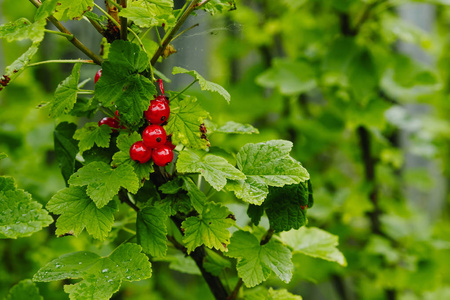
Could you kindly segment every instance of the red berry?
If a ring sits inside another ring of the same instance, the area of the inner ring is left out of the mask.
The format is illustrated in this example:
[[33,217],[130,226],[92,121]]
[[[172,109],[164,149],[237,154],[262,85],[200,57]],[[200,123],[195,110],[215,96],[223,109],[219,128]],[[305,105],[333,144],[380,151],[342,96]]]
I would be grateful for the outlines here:
[[130,156],[132,160],[138,162],[142,164],[148,162],[150,159],[152,155],[152,149],[149,148],[145,146],[145,145],[142,141],[138,141],[133,144],[130,149]]
[[152,159],[156,165],[161,166],[165,166],[171,163],[173,159],[173,151],[167,146],[165,145],[159,148],[153,149],[152,155]]
[[98,83],[97,82],[101,76],[102,72],[102,69],[101,69],[97,71],[95,75],[94,82],[94,83]]
[[142,135],[143,137],[143,141],[146,146],[150,148],[156,148],[160,147],[164,145],[167,139],[167,137],[166,132],[162,126],[156,125],[150,125],[148,126],[147,126]]
[[117,116],[113,118],[120,120],[119,119],[119,112],[117,109],[115,112],[115,116]]
[[[106,117],[105,117],[99,121],[98,124],[99,126],[104,125],[106,125],[114,129],[119,129],[120,128],[119,121],[114,118]],[[117,130],[113,130],[115,131]]]
[[170,110],[168,102],[164,99],[165,100],[152,100],[149,107],[147,111],[145,111],[145,118],[152,124],[157,124],[159,125],[163,123],[168,119],[170,114]]

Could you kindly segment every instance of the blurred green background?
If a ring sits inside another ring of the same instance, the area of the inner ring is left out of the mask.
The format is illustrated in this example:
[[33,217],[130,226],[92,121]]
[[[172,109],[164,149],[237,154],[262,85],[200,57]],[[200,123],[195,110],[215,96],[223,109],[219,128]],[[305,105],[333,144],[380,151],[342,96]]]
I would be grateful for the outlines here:
[[[252,124],[260,130],[260,135],[244,136],[209,135],[211,143],[233,153],[246,143],[282,138],[294,141],[293,154],[310,172],[315,195],[315,205],[308,213],[310,225],[319,227],[339,236],[341,249],[349,263],[347,267],[297,254],[293,259],[296,267],[293,279],[288,286],[273,278],[266,285],[286,288],[306,299],[450,299],[450,228],[449,224],[450,142],[450,51],[450,3],[445,0],[414,1],[398,0],[237,0],[237,10],[216,16],[199,13],[186,27],[199,22],[199,26],[173,42],[178,52],[156,67],[170,77],[172,65],[197,70],[209,80],[222,84],[232,95],[230,106],[219,96],[193,88],[189,92],[197,96],[216,124],[232,121]],[[64,120],[86,122],[69,117],[52,120],[44,108],[37,108],[50,100],[56,87],[70,72],[72,65],[55,65],[29,68],[8,88],[0,92],[0,151],[10,155],[0,165],[0,173],[15,177],[19,186],[32,194],[34,199],[45,205],[52,195],[65,186],[53,150],[53,131],[57,123]],[[0,242],[0,298],[4,297],[12,285],[33,275],[40,267],[52,259],[72,251],[89,250],[108,255],[118,232],[102,244],[85,235],[77,239],[70,237],[56,239],[53,225],[31,237]],[[195,273],[195,269],[180,256],[173,255],[170,262],[153,262],[153,278],[137,283],[125,283],[113,299],[212,299],[211,295],[201,276],[179,272]],[[63,58],[85,57],[62,37],[47,35],[34,61]],[[26,0],[0,0],[0,22],[5,23],[23,17],[32,18],[36,9]],[[67,22],[67,27],[84,43],[98,53],[101,37],[88,22]],[[0,71],[4,69],[29,47],[29,43],[0,41]],[[45,299],[68,299],[62,288],[64,281],[38,285]],[[190,82],[188,78],[178,77],[165,85],[166,89],[180,91]],[[98,66],[82,66],[81,80],[93,78]],[[235,213],[245,214],[246,207],[243,203],[232,206]],[[220,193],[222,201],[235,202],[232,194]],[[93,79],[86,87],[93,88]],[[236,279],[230,278],[231,287]]]

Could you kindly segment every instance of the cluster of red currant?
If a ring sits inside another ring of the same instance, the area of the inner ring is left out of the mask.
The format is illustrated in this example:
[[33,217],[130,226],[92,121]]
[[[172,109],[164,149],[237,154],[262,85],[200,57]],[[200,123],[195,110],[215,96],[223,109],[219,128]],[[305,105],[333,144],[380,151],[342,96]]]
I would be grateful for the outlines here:
[[[165,129],[161,125],[167,122],[170,114],[169,99],[164,94],[164,90],[162,81],[160,78],[159,83],[160,89],[163,95],[158,96],[153,100],[150,101],[150,105],[147,111],[143,112],[146,119],[150,124],[144,130],[142,134],[143,141],[135,142],[131,147],[129,152],[131,159],[142,164],[148,162],[151,158],[155,164],[159,166],[167,166],[173,159],[173,150],[176,147],[172,144],[170,136],[167,136]],[[104,124],[114,129],[120,129],[119,113],[117,110],[114,118],[106,117],[99,121],[99,126]],[[96,74],[94,80],[96,84],[101,75],[101,69]]]

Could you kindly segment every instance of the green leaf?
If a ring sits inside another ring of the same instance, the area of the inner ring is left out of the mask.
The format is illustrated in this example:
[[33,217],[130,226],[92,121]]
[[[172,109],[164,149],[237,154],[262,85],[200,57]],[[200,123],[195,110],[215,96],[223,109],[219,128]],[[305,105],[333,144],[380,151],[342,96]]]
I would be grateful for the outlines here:
[[238,231],[233,234],[228,250],[227,255],[238,259],[237,266],[238,275],[247,287],[253,287],[268,279],[272,271],[283,281],[287,283],[291,280],[294,265],[291,260],[292,254],[285,246],[274,240],[270,240],[266,245],[260,245],[260,241],[251,233],[243,231]]
[[258,287],[253,289],[247,290],[245,292],[244,299],[247,300],[302,300],[302,297],[297,295],[291,294],[288,290],[284,289],[279,289],[275,290],[270,287],[268,290],[266,288],[262,287]]
[[120,40],[116,40],[111,45],[108,60],[102,63],[102,75],[95,86],[95,94],[98,99],[104,106],[120,110],[120,118],[128,124],[134,125],[141,121],[144,111],[148,109],[149,102],[157,92],[155,87],[149,79],[140,74],[149,68],[149,60],[147,54],[140,49],[138,45],[128,42]]
[[43,20],[50,16],[54,14],[55,11],[59,0],[45,0],[47,1],[43,1],[37,10],[36,13],[34,17],[35,21],[42,20]]
[[5,153],[0,153],[0,160],[4,159],[8,157]]
[[238,181],[229,181],[227,185],[228,190],[234,191],[236,197],[252,204],[261,205],[269,192],[268,186],[276,186],[281,187],[287,184],[295,184],[309,180],[309,175],[306,169],[301,166],[301,164],[289,156],[292,146],[292,142],[281,140],[273,140],[267,142],[255,144],[247,144],[241,148],[237,156],[237,162],[238,168],[248,177],[244,180]]
[[53,133],[55,153],[61,169],[61,171],[66,183],[74,172],[75,168],[76,156],[78,152],[78,143],[72,138],[75,132],[77,127],[74,123],[63,122],[58,124]]
[[301,184],[287,185],[283,187],[270,187],[268,196],[264,203],[265,210],[270,222],[270,226],[277,232],[284,231],[288,231],[292,229],[298,229],[307,223],[306,212],[308,205],[309,194],[307,185],[304,183],[299,183]]
[[295,96],[309,91],[317,87],[316,76],[314,70],[306,61],[292,61],[288,59],[283,59],[275,58],[273,61],[273,65],[271,68],[264,72],[256,78],[256,83],[264,87],[273,88],[278,88],[282,95]]
[[73,68],[72,73],[64,80],[60,83],[56,89],[53,100],[51,104],[50,111],[50,116],[55,118],[68,113],[72,110],[77,100],[78,83],[79,83],[81,63],[76,63]]
[[207,197],[206,196],[197,186],[192,180],[192,179],[186,176],[181,176],[182,181],[183,179],[183,184],[182,188],[186,191],[191,201],[191,203],[194,208],[197,212],[201,214],[205,205],[207,201]]
[[93,162],[78,170],[77,172],[73,174],[69,180],[69,184],[77,186],[87,186],[87,193],[96,204],[97,208],[101,208],[108,204],[119,191],[121,187],[125,188],[132,193],[137,193],[139,186],[139,181],[132,167],[128,165],[121,165],[117,168],[113,169],[107,164],[103,162]]
[[128,6],[120,11],[119,16],[125,17],[134,22],[137,26],[144,27],[162,26],[163,23],[170,28],[175,24],[176,20],[172,13],[173,5],[174,5],[173,1],[165,0],[164,1],[158,0],[138,0],[136,1],[130,2]]
[[44,298],[40,295],[38,287],[29,279],[26,279],[21,281],[12,287],[9,292],[5,300],[43,300]]
[[57,12],[53,15],[59,20],[65,21],[70,20],[77,20],[81,19],[85,12],[93,10],[94,4],[94,0],[80,0],[76,1],[66,0],[58,0]]
[[377,92],[376,89],[377,88],[379,79],[378,79],[376,67],[372,57],[368,51],[360,51],[352,60],[348,67],[347,74],[349,82],[349,85],[356,99],[363,99],[368,97],[372,95]]
[[163,199],[161,199],[155,203],[156,208],[157,207],[170,217],[179,213],[187,215],[192,209],[190,198],[186,194],[180,193],[168,195]]
[[195,78],[199,83],[202,90],[205,90],[219,93],[229,104],[230,100],[230,94],[221,86],[215,83],[208,81],[201,76],[198,72],[194,70],[190,71],[180,67],[174,67],[172,73],[173,74],[187,74]]
[[236,4],[234,0],[211,0],[202,7],[206,11],[213,15],[224,12],[234,10],[236,9]]
[[145,179],[150,180],[150,173],[153,173],[152,163],[150,162],[142,164],[138,162],[132,160],[129,153],[131,147],[134,143],[138,141],[142,141],[142,138],[140,134],[136,132],[131,133],[133,134],[122,133],[118,136],[117,141],[117,147],[121,150],[115,153],[111,164],[113,167],[117,167],[121,165],[131,165],[133,168],[140,181],[141,180]]
[[219,276],[225,268],[231,268],[231,262],[217,253],[211,250],[207,249],[206,250],[207,255],[204,260],[203,266],[207,272],[208,272],[216,276]]
[[24,53],[10,65],[6,67],[5,72],[7,74],[3,75],[6,76],[10,78],[10,83],[17,77],[18,77],[25,67],[29,64],[31,60],[37,52],[39,48],[40,42],[37,42],[32,44],[28,50]]
[[170,116],[165,129],[168,135],[172,135],[172,142],[176,145],[180,143],[188,147],[199,149],[205,149],[208,145],[208,141],[201,138],[202,134],[200,131],[200,126],[208,116],[208,113],[203,109],[201,107],[196,98],[189,96],[180,96],[170,101]]
[[264,207],[263,205],[259,205],[249,204],[247,211],[247,214],[250,218],[253,224],[258,225],[264,213]]
[[232,213],[225,207],[215,203],[209,203],[205,205],[202,213],[198,216],[188,218],[182,223],[182,227],[184,230],[184,234],[183,241],[186,245],[188,254],[203,244],[207,247],[216,249],[222,251],[226,251],[226,245],[229,244],[229,239],[231,235],[227,228],[234,225],[235,221],[227,217]]
[[177,170],[182,173],[200,173],[210,185],[219,191],[226,185],[227,179],[237,180],[241,180],[245,179],[245,175],[230,164],[229,165],[228,161],[224,158],[206,153],[208,152],[185,150],[179,154],[177,162]]
[[46,206],[48,210],[56,214],[61,215],[57,220],[56,225],[56,235],[63,235],[69,233],[77,236],[86,228],[87,232],[95,238],[103,241],[111,230],[114,220],[114,212],[117,211],[117,205],[115,201],[112,201],[100,209],[94,203],[88,196],[85,188],[75,187],[70,187],[59,191],[53,196]]
[[75,134],[74,134],[73,138],[79,141],[79,150],[81,154],[85,151],[91,149],[95,143],[98,147],[107,148],[109,147],[112,130],[111,127],[106,125],[98,126],[98,123],[90,122],[85,124],[83,128],[76,130]]
[[138,244],[142,246],[144,252],[149,254],[154,257],[158,257],[165,256],[167,252],[167,229],[165,223],[167,219],[167,215],[162,211],[155,207],[145,207],[139,211],[137,215],[136,230]]
[[10,238],[11,239],[15,239],[19,237],[27,237],[47,226],[54,222],[52,218],[45,209],[43,209],[41,204],[31,199],[31,195],[20,189],[16,188],[14,181],[11,177],[0,177],[0,239]]
[[21,18],[17,20],[0,26],[0,39],[5,39],[10,42],[17,40],[30,39],[34,43],[42,41],[44,37],[45,32],[44,31],[46,23],[45,19],[43,20],[39,20],[34,23],[25,18]]
[[127,243],[121,245],[108,256],[102,257],[94,253],[88,252],[77,252],[64,255],[52,261],[42,268],[34,275],[33,280],[39,282],[46,282],[67,279],[84,279],[76,284],[65,285],[64,290],[70,294],[70,299],[76,300],[87,299],[106,300],[111,298],[114,293],[118,291],[123,281],[139,281],[151,277],[151,264],[145,254],[141,253],[142,248],[135,244]]
[[259,130],[253,127],[252,125],[248,124],[243,124],[237,123],[233,121],[230,121],[218,128],[211,130],[215,133],[236,134],[259,134]]
[[274,290],[273,288],[269,288],[268,293],[268,299],[271,300],[302,300],[302,297],[297,295],[291,294],[288,290],[284,289],[282,289]]
[[293,253],[299,253],[333,262],[336,262],[343,266],[347,265],[345,258],[341,252],[337,249],[338,241],[338,237],[318,228],[311,227],[311,228],[304,227],[297,230],[293,230],[281,233],[281,239],[288,245],[293,248]]

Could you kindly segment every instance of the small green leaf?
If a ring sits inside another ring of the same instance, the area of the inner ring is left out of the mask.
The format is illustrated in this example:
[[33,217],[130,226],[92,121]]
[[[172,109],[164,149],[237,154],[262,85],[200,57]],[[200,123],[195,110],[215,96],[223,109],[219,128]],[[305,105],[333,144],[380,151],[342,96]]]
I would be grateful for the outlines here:
[[138,243],[143,247],[143,251],[149,254],[154,257],[158,257],[165,256],[167,252],[167,229],[165,223],[167,219],[167,215],[158,208],[149,206],[142,209],[138,212],[136,226],[136,231]]
[[232,227],[235,221],[228,217],[231,213],[226,207],[213,203],[208,203],[204,208],[201,215],[187,218],[182,224],[182,228],[184,229],[184,236],[183,241],[186,245],[188,254],[203,244],[210,248],[214,248],[221,251],[226,251],[226,245],[229,244],[229,239],[231,235],[227,228]]
[[235,0],[211,0],[202,7],[203,9],[213,15],[224,12],[234,10],[236,9],[236,5]]
[[243,173],[234,167],[224,158],[206,153],[207,152],[199,151],[184,150],[179,155],[177,162],[177,168],[180,173],[200,173],[210,185],[219,191],[226,185],[227,179],[238,180],[244,180],[245,176]]
[[237,266],[238,276],[243,279],[244,284],[248,287],[253,287],[268,279],[272,271],[283,281],[287,283],[291,280],[294,265],[291,260],[292,254],[285,246],[274,240],[270,240],[266,245],[260,245],[260,241],[251,233],[243,231],[236,231],[233,235],[226,255],[238,259]]
[[12,287],[9,292],[5,300],[43,300],[44,298],[40,295],[38,287],[29,279],[26,279],[21,281]]
[[202,134],[200,131],[200,126],[208,116],[208,113],[203,109],[201,107],[196,98],[189,96],[180,96],[170,101],[170,116],[168,120],[168,124],[164,127],[168,135],[172,135],[172,142],[176,145],[179,143],[191,148],[202,149],[206,149],[208,145],[208,141],[201,138]]
[[40,1],[42,2],[38,9],[37,9],[36,13],[34,17],[35,21],[43,20],[50,16],[54,14],[55,11],[59,0],[47,0],[45,1]]
[[88,11],[92,10],[94,6],[94,0],[80,0],[76,1],[66,0],[58,0],[57,12],[53,15],[59,20],[65,21],[72,20],[78,20]]
[[18,58],[10,65],[5,69],[5,74],[4,75],[8,76],[10,79],[9,85],[16,78],[17,78],[24,69],[30,62],[31,60],[37,52],[39,48],[40,42],[36,42],[31,45],[29,49]]
[[107,148],[109,147],[112,130],[111,127],[106,125],[98,126],[98,123],[90,122],[85,124],[83,128],[77,130],[74,135],[73,138],[79,141],[79,150],[81,154],[85,151],[91,149],[95,143],[98,147]]
[[60,83],[56,89],[51,105],[50,110],[50,116],[55,118],[68,113],[72,110],[77,99],[78,83],[79,83],[81,63],[76,63],[73,68],[71,75],[70,75]]
[[182,188],[186,191],[191,201],[192,205],[197,212],[201,214],[205,205],[207,201],[206,195],[202,192],[192,180],[192,179],[186,176],[181,176],[182,181],[183,179],[183,184]]
[[157,0],[135,0],[137,1],[130,2],[128,6],[120,11],[119,16],[125,17],[130,20],[134,22],[137,26],[149,28],[155,26],[162,26],[163,22],[167,28],[171,28],[176,23],[176,19],[173,15],[172,10],[174,5],[173,1],[163,0],[165,1]]
[[58,191],[51,199],[46,206],[48,210],[56,214],[61,215],[56,222],[56,235],[63,235],[69,233],[78,236],[85,228],[90,235],[97,239],[104,240],[108,235],[112,228],[114,220],[114,212],[117,211],[117,205],[115,201],[112,201],[105,206],[99,209],[86,193],[86,189],[78,187],[71,187]]
[[233,121],[230,121],[218,128],[211,130],[215,133],[236,134],[259,134],[259,130],[253,127],[252,125],[248,124],[243,124],[237,123]]
[[199,83],[202,90],[205,90],[219,93],[229,104],[230,100],[230,94],[221,86],[215,83],[208,81],[201,76],[198,72],[194,70],[190,71],[180,67],[174,67],[172,73],[173,74],[187,74],[195,78]]
[[281,233],[281,239],[288,245],[293,248],[293,253],[302,253],[302,254],[338,263],[343,266],[347,265],[345,258],[341,252],[337,249],[338,241],[338,237],[318,228],[311,227],[311,228],[304,227],[297,230],[293,230]]
[[103,162],[93,162],[78,170],[77,172],[73,174],[69,180],[69,184],[77,186],[87,186],[87,193],[96,204],[97,208],[101,208],[108,204],[119,191],[121,187],[125,188],[132,193],[137,193],[139,186],[139,181],[133,169],[130,165],[121,165],[117,168],[113,169],[107,164]]
[[42,41],[44,37],[45,32],[44,31],[46,23],[46,20],[39,20],[34,23],[25,18],[21,18],[17,20],[0,26],[0,39],[5,39],[10,42],[17,40],[30,39],[34,43]]
[[111,298],[114,293],[118,291],[123,281],[139,281],[151,277],[151,264],[145,254],[141,253],[142,249],[139,245],[128,243],[121,245],[108,256],[102,257],[94,253],[88,252],[77,252],[64,255],[59,258],[52,261],[42,268],[34,275],[33,280],[39,282],[46,282],[67,279],[84,279],[76,284],[65,285],[64,290],[70,294],[70,299],[86,299],[107,300]]
[[217,253],[211,250],[207,249],[206,250],[207,254],[204,261],[203,266],[207,272],[208,272],[216,276],[219,276],[225,268],[231,268],[231,261],[223,257]]
[[76,156],[78,152],[78,145],[77,141],[72,138],[75,132],[77,127],[74,123],[63,122],[58,124],[53,134],[54,140],[54,145],[56,157],[60,165],[61,171],[66,183],[74,172],[75,168]]

